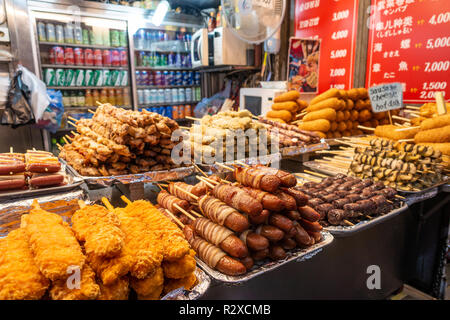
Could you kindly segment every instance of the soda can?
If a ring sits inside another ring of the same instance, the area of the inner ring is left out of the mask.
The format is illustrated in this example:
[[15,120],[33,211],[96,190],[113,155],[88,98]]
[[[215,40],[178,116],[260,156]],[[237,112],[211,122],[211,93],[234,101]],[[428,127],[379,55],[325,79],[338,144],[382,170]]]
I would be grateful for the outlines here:
[[102,86],[104,85],[103,78],[103,74],[102,70],[94,70],[94,73],[93,86],[98,86],[96,87]]
[[83,39],[83,43],[84,45],[88,45],[90,44],[89,35],[89,30],[87,29],[83,29],[82,32]]
[[56,25],[55,30],[55,32],[56,42],[60,43],[64,43],[65,42],[64,33],[64,27],[61,25]]
[[172,106],[172,119],[179,119],[178,114],[179,116],[178,110],[178,106]]
[[201,83],[201,74],[199,72],[195,72],[195,85],[200,85]]
[[165,101],[164,102],[165,98],[164,91],[163,89],[159,89],[157,95],[157,102],[163,104]]
[[149,86],[153,86],[154,84],[154,74],[153,72],[149,70],[147,73],[148,73],[148,84]]
[[195,83],[195,76],[194,72],[189,72],[189,78],[188,85],[194,85]]
[[127,47],[127,35],[125,30],[119,30],[119,46],[122,47]]
[[46,30],[46,28],[45,23],[44,23],[41,21],[39,21],[37,25],[38,37],[41,42],[47,41]]
[[102,51],[102,58],[103,66],[111,66],[112,62],[111,53],[109,50],[106,49]]
[[93,66],[94,64],[94,54],[92,49],[88,48],[84,50],[84,54],[85,56],[84,61],[86,66]]
[[192,89],[190,88],[186,88],[185,91],[186,101],[195,101],[192,98]]
[[86,71],[82,69],[76,69],[75,72],[75,86],[80,87],[85,86],[85,75]]
[[112,66],[120,66],[120,54],[118,50],[112,50],[111,53],[111,58]]
[[87,69],[85,72],[85,85],[88,86],[94,86],[94,71],[91,69]]
[[167,82],[169,86],[174,85],[174,79],[175,75],[174,71],[169,71],[167,78]]
[[46,68],[48,69],[44,69],[44,79],[47,86],[54,86],[56,85],[56,81],[55,77],[56,77],[55,69],[51,68]]
[[50,64],[54,65],[55,63],[56,65],[56,57],[55,48],[58,48],[56,47],[52,47],[50,50],[49,54],[49,58]]
[[172,106],[166,106],[165,109],[165,116],[171,119],[172,119]]
[[183,105],[180,105],[178,108],[178,118],[180,119],[184,119],[185,117],[185,110]]
[[69,47],[64,49],[64,64],[67,65],[74,65],[74,52],[73,48],[69,48]]
[[200,101],[201,99],[201,89],[200,87],[196,87],[195,90],[196,94],[196,98],[195,101]]
[[185,89],[183,88],[179,88],[178,91],[178,100],[180,103],[184,103],[186,100]]
[[83,32],[81,27],[79,24],[75,26],[74,31],[74,43],[77,44],[82,44],[83,42]]
[[128,52],[125,50],[120,50],[119,53],[120,59],[119,57],[120,65],[125,67],[128,66]]
[[71,22],[69,22],[65,25],[64,30],[65,43],[70,43],[70,44],[74,43],[74,29]]
[[174,88],[172,90],[172,101],[173,103],[177,103],[179,102],[178,93],[178,89]]
[[138,104],[140,105],[144,105],[145,103],[144,94],[144,90],[140,89],[138,91],[137,89],[138,100]]
[[164,98],[165,102],[166,103],[172,103],[172,93],[171,89],[166,89],[164,90],[165,100]]
[[141,71],[141,85],[143,86],[147,86],[149,85],[149,81],[148,72],[144,70],[145,71]]
[[156,86],[160,86],[161,84],[161,71],[156,71],[154,77],[154,85]]
[[75,65],[81,66],[84,65],[84,50],[81,48],[74,48],[74,59]]
[[162,74],[163,78],[162,79],[162,85],[167,86],[169,85],[169,73],[168,71],[164,71]]
[[51,42],[55,42],[56,41],[55,28],[54,24],[51,23],[47,23],[46,26],[46,35],[47,41]]
[[94,65],[97,66],[102,66],[103,61],[102,54],[102,50],[98,49],[95,49],[93,55],[94,53]]
[[143,84],[142,85],[141,71],[135,71],[135,75],[136,83],[137,86],[142,86]]
[[182,79],[183,77],[181,72],[180,71],[176,71],[175,76],[174,85],[182,85]]
[[66,69],[65,72],[65,77],[64,86],[68,87],[72,87],[75,86],[75,73],[74,69]]
[[56,69],[55,72],[55,82],[56,86],[60,87],[64,87],[65,83],[65,73],[64,69]]
[[185,105],[184,111],[185,115],[185,117],[190,116],[192,116],[192,109],[191,105]]
[[120,45],[119,34],[119,30],[115,29],[110,29],[110,38],[111,46],[115,47],[119,47]]
[[151,90],[149,89],[145,89],[144,92],[144,103],[147,104],[151,104],[152,102],[152,97]]
[[182,85],[188,85],[189,79],[189,75],[187,71],[183,71],[182,74]]
[[158,103],[158,93],[156,89],[152,89],[150,92],[150,100],[152,104]]
[[124,86],[128,86],[129,83],[128,70],[120,70],[120,74],[121,84],[119,85]]
[[110,75],[111,73],[111,85],[114,86],[121,86],[120,70],[111,70]]
[[176,57],[174,53],[169,53],[168,56],[168,66],[171,67],[175,67],[175,63],[176,61],[175,59]]
[[109,86],[113,85],[111,83],[111,73],[109,69],[104,69],[106,70],[102,70],[103,76],[102,74],[103,82],[103,86]]

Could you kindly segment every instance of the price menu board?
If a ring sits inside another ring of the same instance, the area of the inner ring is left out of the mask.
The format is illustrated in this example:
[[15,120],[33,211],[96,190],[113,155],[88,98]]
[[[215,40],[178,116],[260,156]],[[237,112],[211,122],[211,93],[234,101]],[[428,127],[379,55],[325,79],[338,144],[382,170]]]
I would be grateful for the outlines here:
[[297,38],[312,39],[320,39],[321,43],[319,73],[319,93],[326,91],[330,88],[349,89],[353,87],[353,76],[355,60],[356,35],[358,12],[358,0],[295,0],[295,35]]
[[432,102],[436,91],[443,91],[447,101],[450,96],[449,80],[450,62],[450,0],[372,0],[372,4],[370,9],[369,38],[366,79],[366,83],[368,87],[383,83],[398,82],[402,83],[405,102],[414,103]]

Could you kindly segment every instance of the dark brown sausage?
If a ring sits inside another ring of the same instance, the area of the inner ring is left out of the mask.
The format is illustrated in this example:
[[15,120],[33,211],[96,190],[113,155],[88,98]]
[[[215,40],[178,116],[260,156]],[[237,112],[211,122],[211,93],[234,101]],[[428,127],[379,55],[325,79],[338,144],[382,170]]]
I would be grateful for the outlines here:
[[220,248],[233,257],[240,258],[246,257],[248,254],[248,250],[244,243],[243,244],[242,240],[237,237],[233,235],[230,235],[224,240],[219,244]]
[[316,232],[308,231],[306,232],[314,239],[315,243],[318,243],[322,241],[322,234],[320,232]]
[[277,197],[267,192],[257,189],[249,187],[243,187],[243,190],[246,192],[252,197],[257,200],[261,202],[264,208],[271,211],[280,211],[284,209],[284,207],[282,201]]
[[239,261],[228,256],[223,256],[219,261],[216,266],[216,269],[221,272],[228,275],[240,275],[246,273],[247,270],[243,264]]
[[272,245],[269,249],[269,257],[273,260],[280,260],[285,258],[286,256],[286,251],[279,245]]
[[298,212],[299,212],[302,218],[312,222],[316,222],[316,221],[320,220],[320,214],[318,213],[312,208],[308,206],[304,206],[300,208],[298,208]]
[[301,216],[299,212],[297,211],[292,210],[290,211],[285,212],[286,217],[287,217],[292,220],[300,220],[301,218]]
[[25,170],[25,164],[23,163],[13,163],[9,164],[0,164],[0,175],[7,175],[24,172]]
[[245,267],[248,271],[249,270],[253,267],[254,263],[254,260],[249,256],[243,258],[241,258],[240,261]]
[[311,245],[313,240],[305,230],[301,226],[297,224],[295,227],[297,232],[296,233],[294,237],[294,238],[298,245],[303,246],[307,246]]
[[269,240],[263,236],[252,232],[251,232],[247,234],[246,241],[248,248],[254,251],[257,251],[265,249],[269,247]]
[[38,163],[34,163],[32,164],[28,164],[27,167],[27,171],[37,173],[54,173],[60,171],[61,167],[61,164],[59,163],[52,164]]
[[268,225],[262,225],[264,226],[260,226],[256,229],[256,233],[261,235],[268,239],[269,241],[274,242],[280,241],[284,236],[284,232],[280,229],[276,227]]
[[0,190],[11,190],[24,188],[26,186],[26,182],[24,177],[23,179],[16,179],[12,180],[0,181]]
[[280,214],[273,213],[269,218],[269,224],[278,228],[286,232],[290,231],[293,227],[293,224],[291,220],[284,216]]
[[282,240],[280,243],[282,247],[286,250],[289,250],[294,249],[297,245],[296,241],[292,238],[289,238]]
[[297,207],[301,207],[307,205],[308,201],[308,196],[302,192],[293,188],[282,188],[283,191],[294,198],[296,202]]
[[64,181],[64,176],[59,174],[53,174],[55,175],[38,176],[40,177],[31,178],[29,181],[30,186],[34,187],[38,187],[53,186],[62,184]]
[[317,222],[311,222],[307,220],[303,219],[299,221],[300,225],[306,230],[316,232],[320,231],[323,229],[321,225]]
[[291,196],[286,193],[279,191],[278,191],[274,193],[283,203],[285,209],[288,210],[295,210],[297,209],[297,205],[295,200],[294,197]]
[[254,261],[259,261],[264,259],[268,257],[269,255],[269,248],[267,248],[262,250],[253,252],[252,255],[251,255]]
[[252,224],[257,225],[262,224],[267,222],[269,215],[270,217],[270,212],[267,210],[263,210],[260,215],[255,217],[249,216],[249,219]]
[[248,218],[247,218],[243,215],[236,212],[232,212],[226,219],[224,223],[225,226],[234,231],[239,233],[244,231],[248,229],[250,225],[249,224]]

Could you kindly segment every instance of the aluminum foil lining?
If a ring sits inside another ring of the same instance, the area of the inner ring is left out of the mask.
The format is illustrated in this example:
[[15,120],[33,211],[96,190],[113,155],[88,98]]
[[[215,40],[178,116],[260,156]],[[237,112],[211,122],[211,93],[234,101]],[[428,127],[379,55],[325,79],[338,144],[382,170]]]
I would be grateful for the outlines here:
[[156,182],[161,181],[178,180],[190,175],[194,172],[194,166],[176,168],[168,170],[145,172],[145,173],[114,176],[106,176],[98,177],[82,176],[74,169],[69,165],[67,165],[74,175],[80,178],[90,187],[109,187],[115,184],[119,183],[123,184],[144,183]]
[[161,300],[196,300],[202,297],[209,287],[211,282],[210,278],[204,271],[199,268],[196,268],[195,274],[197,278],[197,282],[198,282],[196,286],[190,290],[186,290],[183,288],[179,288],[172,291],[165,295]]
[[305,147],[301,147],[295,146],[282,148],[280,151],[282,156],[285,157],[292,157],[301,155],[321,150],[329,149],[329,145],[325,142],[323,142],[316,144],[306,145]]
[[407,210],[408,206],[407,202],[402,204],[404,205],[399,208],[395,209],[388,213],[384,215],[375,218],[371,220],[362,221],[358,223],[353,226],[332,226],[324,227],[324,231],[325,230],[329,232],[335,236],[345,236],[353,234],[372,227],[382,222],[390,219],[394,217],[402,212]]
[[446,184],[441,187],[443,192],[448,192],[446,193],[450,192],[450,184]]
[[54,194],[46,196],[34,198],[22,199],[8,201],[0,203],[0,237],[4,237],[11,231],[20,227],[20,221],[22,214],[28,214],[34,199],[38,200],[41,207],[45,210],[61,215],[66,222],[70,222],[70,219],[74,212],[79,209],[78,202],[79,199],[83,200],[87,200],[87,194],[82,190],[75,190],[70,192]]
[[313,245],[307,248],[298,248],[287,251],[287,257],[284,259],[275,261],[271,261],[267,259],[256,263],[250,271],[243,275],[237,276],[232,276],[226,275],[216,270],[211,268],[196,256],[197,263],[211,278],[217,281],[232,284],[240,284],[265,273],[272,271],[292,261],[302,262],[310,258],[323,250],[323,248],[330,244],[334,238],[330,233],[326,231],[321,232],[323,239],[321,242]]

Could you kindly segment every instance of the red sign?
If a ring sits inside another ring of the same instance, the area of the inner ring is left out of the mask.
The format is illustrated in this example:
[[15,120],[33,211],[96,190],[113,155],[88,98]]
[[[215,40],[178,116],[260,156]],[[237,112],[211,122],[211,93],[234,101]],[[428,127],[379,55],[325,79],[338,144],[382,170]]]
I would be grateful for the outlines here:
[[447,101],[450,95],[449,83],[450,59],[450,0],[372,0],[372,5],[370,9],[369,39],[366,80],[366,84],[368,87],[383,83],[396,82],[402,82],[405,102],[416,103],[433,102],[435,91],[443,91]]
[[356,35],[358,12],[358,0],[296,0],[295,5],[295,36],[299,38],[309,38],[322,40],[321,44],[319,72],[319,92],[324,92],[330,88],[349,89],[353,87],[353,77],[355,57]]

